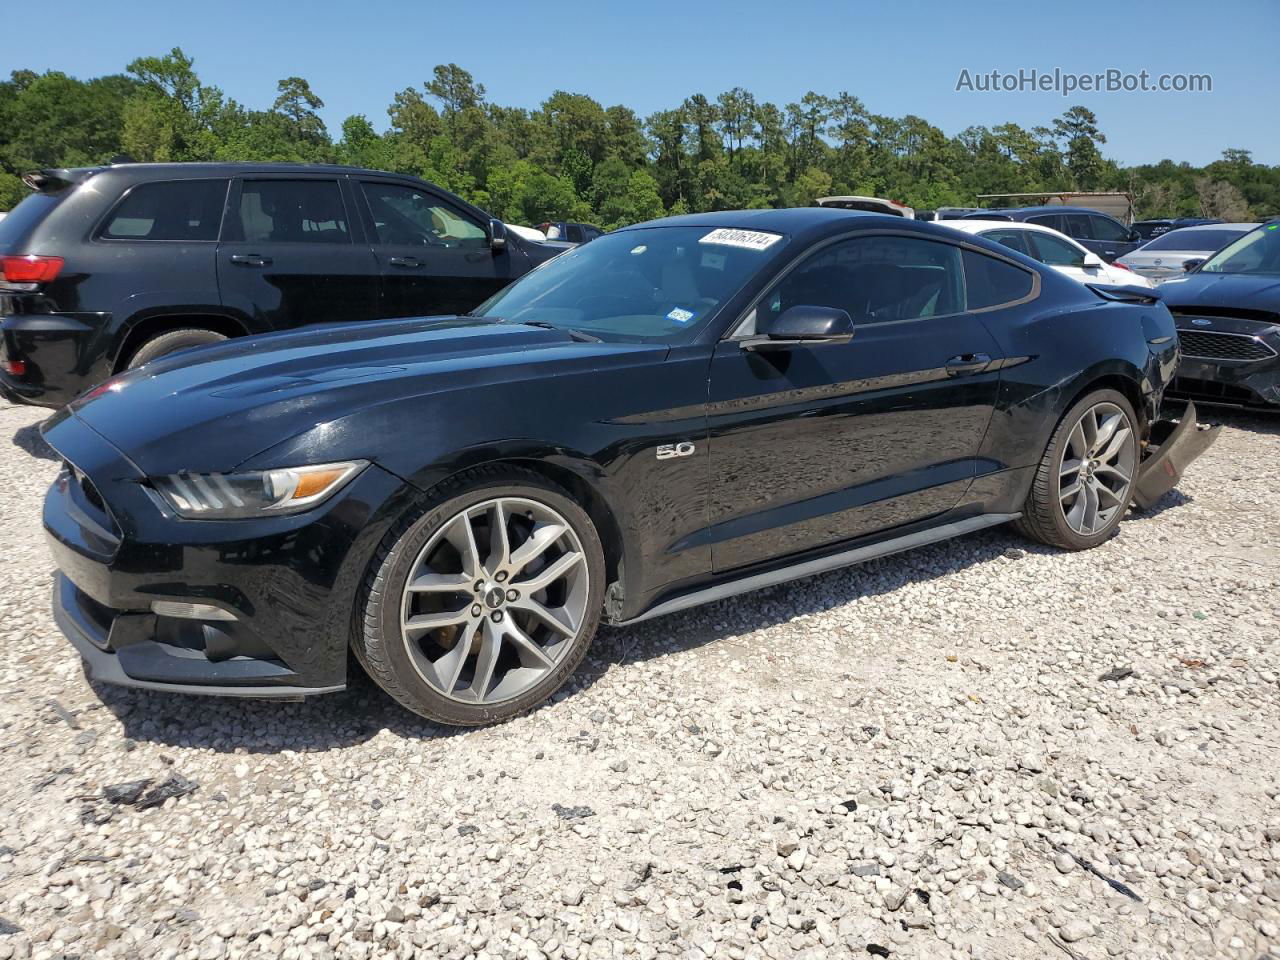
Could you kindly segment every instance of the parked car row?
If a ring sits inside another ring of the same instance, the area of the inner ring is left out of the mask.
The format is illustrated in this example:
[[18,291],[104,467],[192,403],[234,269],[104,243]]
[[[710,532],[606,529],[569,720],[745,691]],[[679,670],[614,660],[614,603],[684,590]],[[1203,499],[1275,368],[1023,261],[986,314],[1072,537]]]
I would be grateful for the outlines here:
[[1152,280],[1158,281],[1181,275],[1242,235],[1257,227],[1258,223],[1220,223],[1190,226],[1162,233],[1122,258],[1116,263]]

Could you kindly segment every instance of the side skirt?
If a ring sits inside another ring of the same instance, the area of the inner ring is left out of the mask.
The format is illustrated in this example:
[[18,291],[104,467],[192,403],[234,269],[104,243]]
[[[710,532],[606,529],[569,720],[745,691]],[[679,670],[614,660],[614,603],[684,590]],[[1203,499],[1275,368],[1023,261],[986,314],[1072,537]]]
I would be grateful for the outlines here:
[[628,620],[612,621],[615,626],[626,626],[700,605],[915,548],[1012,521],[1020,517],[1020,513],[981,515],[951,522],[895,538],[733,580],[671,598]]

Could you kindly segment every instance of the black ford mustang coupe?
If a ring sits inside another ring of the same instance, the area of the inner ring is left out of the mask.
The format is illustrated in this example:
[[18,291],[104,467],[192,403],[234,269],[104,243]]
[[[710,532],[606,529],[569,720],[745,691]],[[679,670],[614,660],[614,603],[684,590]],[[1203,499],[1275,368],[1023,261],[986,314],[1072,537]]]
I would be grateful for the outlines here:
[[815,208],[706,214],[666,219],[611,233],[548,262],[467,315],[322,326],[230,342],[164,357],[100,385],[49,420],[44,436],[67,464],[47,496],[44,520],[57,563],[54,615],[98,680],[177,692],[289,698],[343,688],[350,647],[381,687],[412,711],[443,722],[469,725],[504,719],[538,703],[562,685],[582,658],[602,617],[619,625],[1002,523],[1062,549],[1092,548],[1113,534],[1130,504],[1158,499],[1215,434],[1196,428],[1193,407],[1178,425],[1154,417],[1179,357],[1172,315],[1149,291],[1092,289],[1001,246],[938,226],[875,215]]

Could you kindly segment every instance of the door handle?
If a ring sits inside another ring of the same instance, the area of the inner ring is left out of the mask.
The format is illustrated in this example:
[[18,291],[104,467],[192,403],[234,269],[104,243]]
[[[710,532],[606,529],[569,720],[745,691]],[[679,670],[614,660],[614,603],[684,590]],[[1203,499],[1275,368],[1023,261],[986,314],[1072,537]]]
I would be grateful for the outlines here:
[[980,372],[986,368],[991,362],[991,357],[983,353],[968,353],[951,358],[946,364],[946,370],[948,375],[953,377]]
[[395,266],[409,268],[418,268],[423,266],[423,262],[415,257],[405,257],[393,256],[388,259],[389,264]]
[[230,257],[230,261],[235,264],[250,266],[264,266],[269,265],[273,262],[270,257],[266,257],[256,254],[235,254]]

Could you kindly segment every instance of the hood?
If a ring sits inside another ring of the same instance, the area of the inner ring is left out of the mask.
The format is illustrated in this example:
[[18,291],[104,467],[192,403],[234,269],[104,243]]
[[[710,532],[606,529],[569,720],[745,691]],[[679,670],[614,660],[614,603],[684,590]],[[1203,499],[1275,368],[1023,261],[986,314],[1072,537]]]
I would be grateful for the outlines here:
[[1280,315],[1280,276],[1196,272],[1187,276],[1165,281],[1159,285],[1166,303],[1172,311],[1218,308],[1231,311],[1268,313]]
[[299,434],[373,406],[499,382],[540,379],[575,370],[633,361],[640,354],[666,353],[663,345],[576,342],[562,331],[452,317],[405,319],[325,326],[243,339],[174,354],[106,382],[73,402],[68,410],[123,452],[148,476],[187,470],[195,472],[225,471]]

